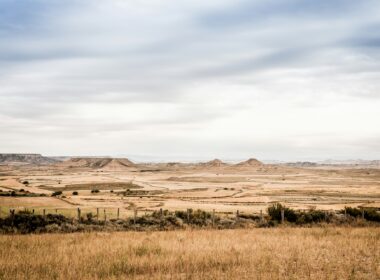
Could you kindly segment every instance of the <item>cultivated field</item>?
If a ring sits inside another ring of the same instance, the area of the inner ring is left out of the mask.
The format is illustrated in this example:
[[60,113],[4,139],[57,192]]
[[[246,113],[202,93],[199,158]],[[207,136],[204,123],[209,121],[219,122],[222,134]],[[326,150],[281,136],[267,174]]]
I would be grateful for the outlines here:
[[20,236],[0,236],[0,279],[380,279],[380,228],[276,228],[274,229],[230,230],[217,231],[213,230],[155,232],[93,233],[63,234],[51,234]]

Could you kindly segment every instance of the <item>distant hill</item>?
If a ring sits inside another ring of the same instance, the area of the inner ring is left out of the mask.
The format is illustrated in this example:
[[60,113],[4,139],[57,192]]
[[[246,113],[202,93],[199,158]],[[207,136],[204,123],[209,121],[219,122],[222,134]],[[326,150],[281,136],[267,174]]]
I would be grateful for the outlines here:
[[135,165],[133,162],[126,158],[103,158],[83,157],[79,157],[75,158],[70,158],[70,159],[60,163],[57,165],[64,167],[90,168],[108,170],[120,170],[131,167],[134,167]]
[[264,165],[262,162],[254,158],[251,158],[247,160],[239,163],[234,166],[238,167],[256,167]]
[[284,164],[284,165],[292,167],[317,167],[318,165],[318,163],[313,162],[309,162],[305,161],[307,162],[292,162]]
[[216,159],[206,162],[198,164],[199,166],[206,167],[221,167],[229,165],[218,159]]
[[0,156],[0,164],[5,165],[25,165],[29,164],[36,165],[43,165],[52,164],[57,162],[58,161],[52,158],[46,157],[45,157],[40,154],[31,154],[5,153],[1,153]]

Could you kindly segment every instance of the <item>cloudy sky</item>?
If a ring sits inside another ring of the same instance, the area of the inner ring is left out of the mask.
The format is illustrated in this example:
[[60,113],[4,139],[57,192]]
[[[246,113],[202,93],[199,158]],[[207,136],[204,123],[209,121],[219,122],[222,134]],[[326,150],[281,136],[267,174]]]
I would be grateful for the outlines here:
[[133,0],[0,0],[0,152],[35,152],[47,155],[123,155],[156,159],[205,159],[209,158],[236,159],[255,157],[262,159],[293,160],[351,159],[380,159],[380,0],[264,0],[211,0],[207,1]]

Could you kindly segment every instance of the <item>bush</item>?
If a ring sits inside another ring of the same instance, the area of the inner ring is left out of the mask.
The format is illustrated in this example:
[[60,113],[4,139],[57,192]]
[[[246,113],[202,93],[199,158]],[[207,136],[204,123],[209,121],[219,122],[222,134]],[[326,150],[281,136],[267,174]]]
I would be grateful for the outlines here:
[[272,220],[279,221],[281,221],[281,210],[284,210],[284,216],[286,221],[291,222],[296,222],[297,220],[297,216],[296,212],[292,209],[288,208],[284,206],[279,203],[275,203],[277,204],[274,204],[267,209],[268,213]]
[[28,185],[30,183],[26,180],[22,182],[24,185]]
[[310,210],[309,212],[303,213],[299,213],[297,219],[296,223],[299,224],[301,224],[318,223],[323,221],[327,219],[326,218],[330,219],[330,217],[325,214],[325,212],[318,210]]
[[350,216],[357,218],[357,217],[361,217],[362,215],[362,211],[360,209],[351,207],[345,207],[345,209],[340,211],[341,214],[344,214],[345,213]]
[[380,213],[378,212],[374,209],[365,209],[364,216],[365,219],[369,221],[380,222]]
[[101,192],[97,189],[93,189],[92,188],[91,193],[98,193]]
[[72,195],[78,195],[78,191],[74,191],[73,193],[72,191]]
[[52,196],[57,196],[62,195],[62,191],[56,191],[52,193]]

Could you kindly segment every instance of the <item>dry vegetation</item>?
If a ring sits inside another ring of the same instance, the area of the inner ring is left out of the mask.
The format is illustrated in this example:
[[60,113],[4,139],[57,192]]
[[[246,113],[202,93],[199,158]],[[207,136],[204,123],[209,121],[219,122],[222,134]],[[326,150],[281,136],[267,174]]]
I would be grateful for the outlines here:
[[380,279],[380,228],[277,228],[275,229],[229,230],[209,230],[156,232],[92,233],[0,236],[0,279]]

